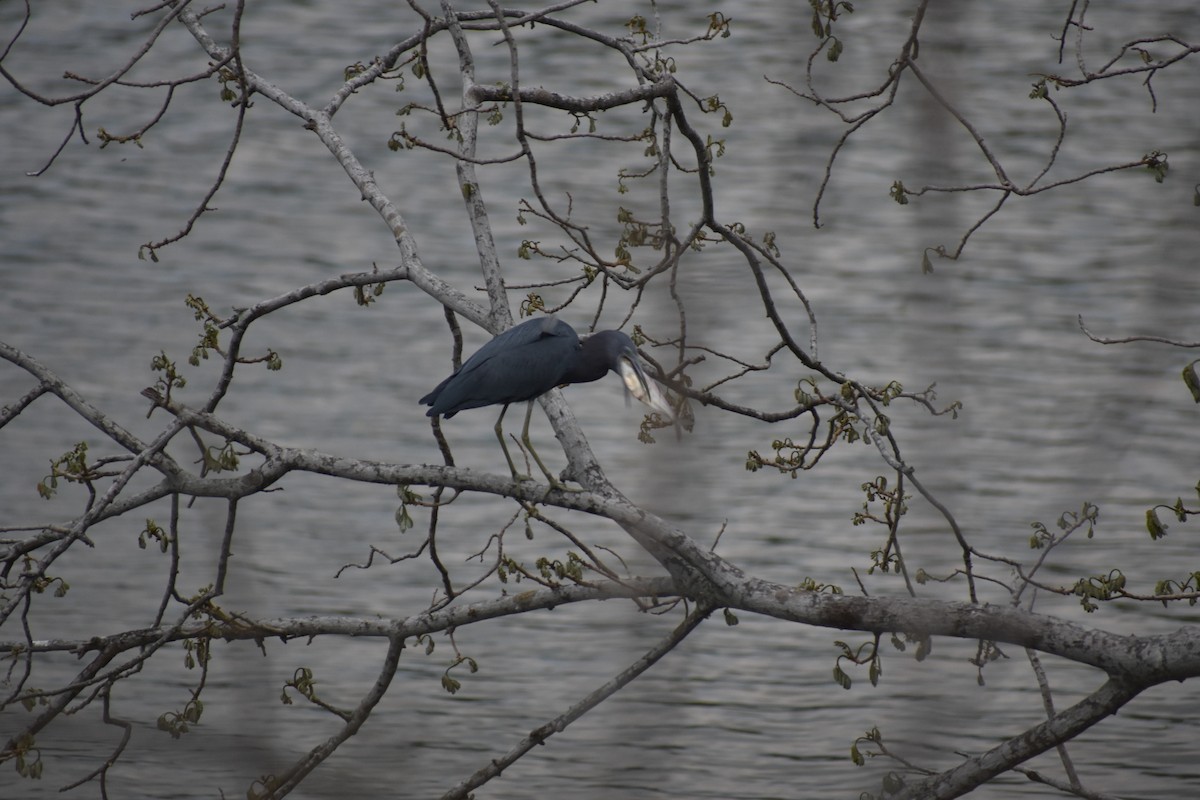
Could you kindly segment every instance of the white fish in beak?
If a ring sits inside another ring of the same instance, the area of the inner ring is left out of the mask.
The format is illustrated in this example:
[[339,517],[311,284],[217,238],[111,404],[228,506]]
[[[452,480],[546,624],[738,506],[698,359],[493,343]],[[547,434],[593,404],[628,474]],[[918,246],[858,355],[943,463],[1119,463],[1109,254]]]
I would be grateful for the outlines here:
[[626,388],[632,396],[660,415],[667,421],[673,421],[675,416],[674,411],[658,383],[648,378],[637,361],[636,356],[632,357],[623,354],[620,360],[620,374]]

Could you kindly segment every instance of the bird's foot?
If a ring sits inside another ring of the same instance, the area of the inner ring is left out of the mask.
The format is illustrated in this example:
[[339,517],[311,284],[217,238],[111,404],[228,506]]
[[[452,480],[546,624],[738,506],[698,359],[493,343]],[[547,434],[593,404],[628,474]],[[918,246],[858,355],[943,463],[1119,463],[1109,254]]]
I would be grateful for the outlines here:
[[[550,487],[551,491],[560,491],[566,493],[577,493],[585,491],[582,487],[568,485],[548,472],[546,472],[545,477]],[[535,481],[534,477],[528,474],[513,472],[512,476],[514,480],[520,483],[528,481]]]
[[[546,473],[546,482],[550,484],[550,492],[583,492],[583,486],[569,486],[549,473]],[[514,474],[511,479],[518,482],[534,480],[532,476]]]

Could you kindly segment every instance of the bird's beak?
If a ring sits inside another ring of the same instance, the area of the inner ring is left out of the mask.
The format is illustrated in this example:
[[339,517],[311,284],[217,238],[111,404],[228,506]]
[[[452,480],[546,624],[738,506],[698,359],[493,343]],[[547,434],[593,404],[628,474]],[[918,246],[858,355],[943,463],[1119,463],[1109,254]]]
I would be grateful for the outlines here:
[[627,390],[638,400],[662,416],[665,420],[670,421],[674,419],[674,410],[667,400],[658,383],[649,379],[645,374],[635,357],[622,355],[620,359],[620,373]]

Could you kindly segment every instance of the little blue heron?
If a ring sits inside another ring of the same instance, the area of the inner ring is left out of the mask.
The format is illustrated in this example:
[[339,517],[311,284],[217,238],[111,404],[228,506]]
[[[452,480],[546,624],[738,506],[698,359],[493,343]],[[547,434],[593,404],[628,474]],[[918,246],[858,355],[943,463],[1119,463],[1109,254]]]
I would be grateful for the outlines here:
[[503,332],[479,349],[454,372],[420,400],[421,404],[430,406],[426,416],[444,415],[448,419],[463,410],[499,404],[503,407],[494,429],[515,479],[529,479],[517,470],[504,440],[502,421],[509,405],[521,401],[529,402],[521,440],[553,487],[562,488],[561,483],[547,470],[530,441],[529,430],[534,400],[555,387],[598,380],[610,370],[621,376],[626,387],[635,397],[667,418],[673,418],[673,412],[659,388],[647,378],[639,363],[634,343],[625,333],[613,330],[600,331],[582,341],[570,325],[552,316],[545,316],[526,321]]

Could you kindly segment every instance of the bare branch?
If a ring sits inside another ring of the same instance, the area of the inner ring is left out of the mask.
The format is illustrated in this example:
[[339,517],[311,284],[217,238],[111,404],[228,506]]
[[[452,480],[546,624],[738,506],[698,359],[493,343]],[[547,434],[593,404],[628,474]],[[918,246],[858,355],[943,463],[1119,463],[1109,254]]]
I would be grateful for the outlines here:
[[572,706],[562,714],[533,731],[501,758],[494,759],[442,796],[442,800],[457,800],[468,797],[470,792],[498,776],[507,768],[536,747],[543,744],[554,734],[563,732],[568,726],[634,680],[672,650],[711,613],[711,609],[701,607],[695,610],[675,629],[635,662]]

